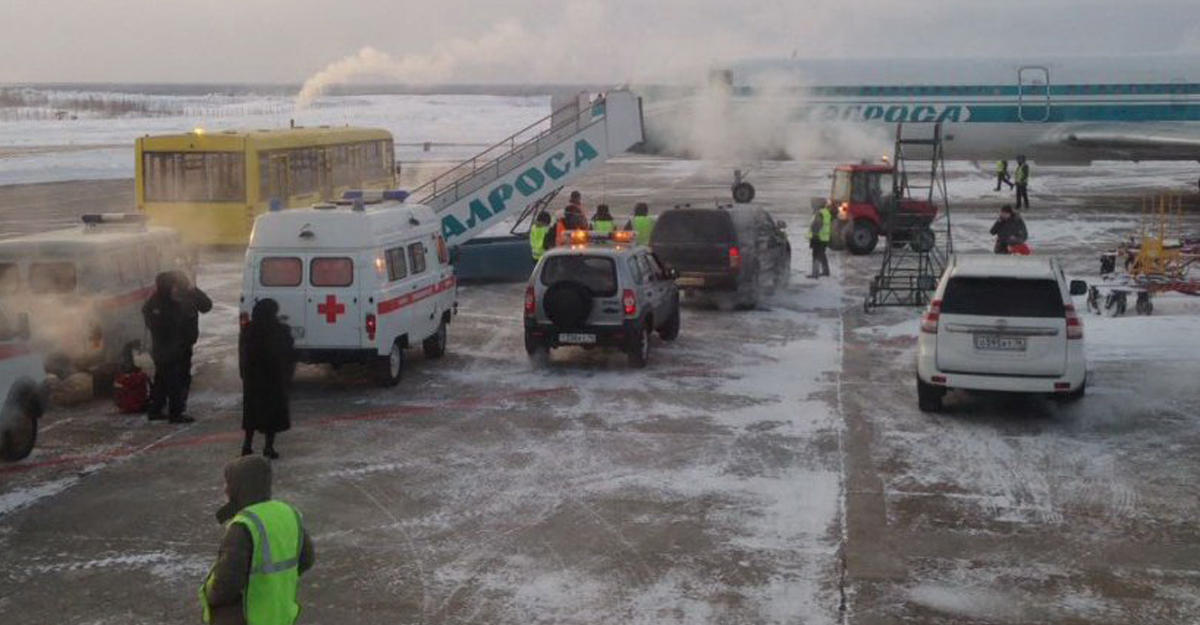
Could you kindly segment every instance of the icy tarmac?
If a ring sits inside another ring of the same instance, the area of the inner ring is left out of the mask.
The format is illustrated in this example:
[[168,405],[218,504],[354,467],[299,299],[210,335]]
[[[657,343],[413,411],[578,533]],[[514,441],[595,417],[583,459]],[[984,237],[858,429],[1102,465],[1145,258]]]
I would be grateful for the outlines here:
[[[828,163],[780,162],[760,165],[751,174],[763,206],[788,223],[794,249],[792,286],[757,310],[727,313],[686,305],[679,341],[653,344],[649,368],[631,371],[619,355],[573,349],[556,350],[548,368],[532,367],[521,348],[522,284],[462,286],[446,359],[427,362],[415,351],[400,387],[378,389],[352,368],[302,367],[293,399],[293,430],[280,437],[275,494],[299,506],[316,541],[317,565],[302,581],[303,623],[1075,623],[1188,622],[1200,609],[1200,528],[1194,518],[1200,472],[1196,344],[1200,346],[1200,300],[1163,297],[1151,317],[1084,318],[1092,371],[1088,396],[1069,408],[1044,400],[951,395],[944,415],[917,412],[913,366],[918,310],[891,309],[864,316],[861,296],[880,258],[833,255],[833,280],[810,281],[805,237],[809,196],[826,193]],[[203,321],[191,411],[199,422],[182,428],[117,414],[103,401],[48,414],[33,457],[0,468],[0,613],[8,623],[186,623],[198,620],[195,592],[215,554],[220,529],[212,515],[222,499],[221,466],[238,451],[240,402],[235,353],[240,260],[235,254],[207,254],[200,281],[218,305]],[[1034,209],[1025,213],[1036,251],[1061,256],[1077,277],[1092,277],[1098,251],[1137,223],[1135,195],[1147,191],[1146,179],[1183,189],[1195,170],[1175,165],[1112,166],[1054,171],[1051,197],[1033,184]],[[611,162],[580,185],[589,206],[606,200],[622,216],[640,199],[657,208],[726,200],[732,167],[632,155]],[[987,172],[962,164],[954,167],[956,241],[963,250],[991,249],[986,232],[998,201]],[[0,188],[5,232],[84,211],[58,201],[84,192],[77,184]],[[104,187],[113,205],[125,201],[119,188]]]

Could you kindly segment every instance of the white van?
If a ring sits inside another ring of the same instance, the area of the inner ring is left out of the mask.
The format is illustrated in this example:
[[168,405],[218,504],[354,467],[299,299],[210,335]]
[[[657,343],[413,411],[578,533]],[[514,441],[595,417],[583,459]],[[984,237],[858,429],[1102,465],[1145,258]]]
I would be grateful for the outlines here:
[[331,363],[365,362],[373,366],[381,383],[391,386],[400,381],[406,348],[421,344],[427,358],[439,358],[445,351],[448,325],[456,308],[456,280],[438,218],[427,206],[388,201],[365,203],[360,201],[267,213],[256,218],[246,255],[240,308],[242,322],[246,324],[257,301],[271,297],[279,304],[281,317],[292,329],[300,362]]
[[917,361],[918,404],[921,411],[940,411],[944,394],[950,389],[1049,394],[1064,400],[1078,399],[1085,393],[1087,373],[1082,323],[1071,297],[1087,293],[1087,284],[1078,280],[1068,281],[1060,263],[1051,257],[994,255],[966,255],[953,257],[921,321]]
[[36,440],[38,422],[46,405],[45,370],[43,358],[30,347],[28,317],[24,315],[11,316],[4,305],[0,305],[0,399],[3,403],[0,408],[0,460],[15,461],[24,458],[31,452]]
[[0,240],[0,293],[14,315],[26,314],[32,321],[32,345],[45,355],[48,370],[64,377],[76,369],[96,373],[96,388],[111,388],[111,377],[117,365],[130,357],[132,349],[149,348],[149,337],[140,311],[143,304],[154,292],[156,275],[163,271],[182,270],[192,278],[195,266],[194,251],[183,244],[178,233],[172,229],[146,226],[144,216],[133,214],[84,214],[83,226]]

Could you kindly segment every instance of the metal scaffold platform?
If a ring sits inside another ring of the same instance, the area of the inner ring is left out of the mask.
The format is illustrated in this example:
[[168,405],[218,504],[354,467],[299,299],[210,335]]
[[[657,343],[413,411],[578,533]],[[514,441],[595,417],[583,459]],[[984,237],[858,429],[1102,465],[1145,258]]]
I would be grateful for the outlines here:
[[897,124],[893,163],[895,170],[890,209],[885,213],[883,226],[887,242],[879,271],[872,279],[863,307],[866,313],[877,307],[894,306],[924,306],[929,302],[953,249],[949,203],[945,175],[942,128],[939,123],[932,126],[932,135],[917,137],[911,132],[907,134],[904,124]]

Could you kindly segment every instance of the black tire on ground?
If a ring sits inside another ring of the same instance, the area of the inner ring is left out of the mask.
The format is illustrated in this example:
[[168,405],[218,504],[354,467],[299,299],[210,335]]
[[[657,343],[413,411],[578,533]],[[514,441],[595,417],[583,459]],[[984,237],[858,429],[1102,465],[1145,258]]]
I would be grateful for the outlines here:
[[1151,315],[1153,311],[1153,304],[1148,293],[1139,293],[1135,305],[1136,312],[1140,315]]
[[681,310],[677,302],[675,309],[664,325],[658,329],[659,336],[665,341],[671,341],[677,338],[679,334],[681,326]]
[[445,354],[447,341],[448,329],[447,323],[443,320],[439,325],[437,332],[424,340],[422,344],[424,354],[427,359],[436,359],[441,357]]
[[746,310],[752,310],[757,308],[759,302],[761,278],[759,267],[756,265],[750,268],[750,277],[745,280],[739,287],[737,293],[736,306]]
[[928,384],[918,379],[917,382],[918,406],[921,411],[926,412],[936,412],[942,410],[943,399],[945,392],[944,388]]
[[587,321],[594,304],[594,299],[588,287],[581,283],[572,281],[561,281],[550,286],[545,292],[542,303],[543,310],[551,322],[559,329],[572,329],[581,327]]
[[12,411],[3,422],[5,427],[0,432],[0,459],[7,461],[16,461],[26,458],[32,451],[36,442],[38,427],[38,420],[42,414],[41,402],[33,392],[26,390],[17,395],[11,406],[7,407],[5,412]]
[[863,255],[870,254],[875,248],[878,243],[879,235],[877,228],[871,222],[864,220],[855,220],[850,227],[846,241],[846,247],[852,254],[859,255]]
[[545,341],[535,337],[527,330],[524,335],[525,350],[530,358],[536,361],[544,361],[548,355],[549,347]]
[[756,192],[754,186],[747,182],[740,182],[732,186],[732,196],[735,202],[741,204],[750,203],[754,199]]
[[388,387],[396,386],[402,378],[405,358],[405,351],[402,347],[399,338],[393,344],[391,350],[388,355],[376,358],[374,365],[374,372],[376,380],[381,386]]
[[936,244],[936,236],[932,229],[928,228],[915,231],[909,244],[911,250],[920,253],[927,252],[933,249]]
[[643,323],[642,327],[630,341],[627,351],[629,366],[636,368],[643,368],[647,366],[650,350],[650,346],[652,331],[651,324],[645,321]]

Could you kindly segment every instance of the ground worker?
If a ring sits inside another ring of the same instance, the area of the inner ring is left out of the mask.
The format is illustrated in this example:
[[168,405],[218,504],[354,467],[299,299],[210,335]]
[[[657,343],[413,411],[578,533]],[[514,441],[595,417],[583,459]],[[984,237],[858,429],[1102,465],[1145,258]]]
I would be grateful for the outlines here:
[[573,190],[570,194],[567,208],[570,209],[573,207],[581,214],[585,214],[584,212],[581,193],[577,190]]
[[996,171],[996,184],[995,191],[1000,191],[1002,187],[1002,184],[1007,184],[1011,190],[1014,186],[1009,175],[1008,162],[1006,159],[1002,159],[997,162]]
[[539,212],[529,232],[529,240],[532,257],[535,263],[540,260],[546,249],[546,238],[551,229],[551,217],[549,213],[543,210]]
[[580,206],[575,204],[569,204],[564,210],[563,214],[557,221],[554,228],[547,233],[545,246],[547,250],[566,243],[569,230],[589,230],[589,223]]
[[293,625],[298,615],[297,590],[299,577],[313,565],[315,556],[311,538],[304,528],[300,513],[289,504],[271,498],[271,464],[262,456],[244,456],[228,464],[224,471],[226,502],[217,512],[217,520],[226,527],[217,558],[199,592],[204,623],[215,625]]
[[815,208],[813,217],[807,234],[812,252],[812,267],[809,277],[815,279],[824,276],[830,276],[830,271],[826,253],[832,234],[832,212],[830,203],[825,203]]
[[614,223],[607,204],[599,204],[592,218],[592,230],[598,234],[611,234],[614,229]]
[[1029,200],[1027,187],[1030,173],[1029,166],[1024,156],[1021,155],[1017,157],[1017,166],[1015,172],[1014,181],[1016,193],[1016,209],[1029,208]]
[[641,245],[649,245],[655,221],[653,217],[649,216],[647,203],[640,202],[635,205],[634,216],[625,225],[624,230],[633,230],[636,234],[636,242]]
[[142,310],[144,322],[151,336],[151,355],[156,368],[146,415],[151,421],[164,419],[163,409],[168,408],[169,420],[173,423],[190,423],[195,420],[185,414],[191,376],[190,370],[193,348],[198,338],[198,315],[212,309],[212,302],[203,292],[193,286],[182,272],[162,272],[156,276],[156,288],[154,293],[144,304]]
[[1028,237],[1026,226],[1021,216],[1009,205],[1003,205],[999,216],[989,232],[997,238],[993,249],[996,254],[1010,254],[1010,247],[1023,245]]

